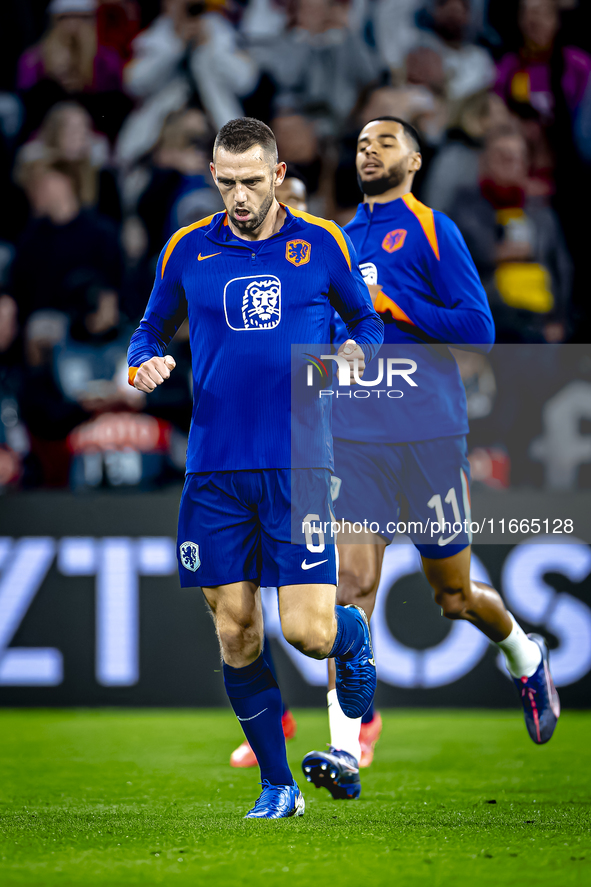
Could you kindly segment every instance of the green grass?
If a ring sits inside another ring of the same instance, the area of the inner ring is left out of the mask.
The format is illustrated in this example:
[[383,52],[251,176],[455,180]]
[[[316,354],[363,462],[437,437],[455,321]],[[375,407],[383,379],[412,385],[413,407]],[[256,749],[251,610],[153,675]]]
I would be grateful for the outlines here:
[[[518,712],[385,712],[383,735],[373,767],[363,773],[363,796],[358,802],[337,802],[305,783],[306,817],[267,823],[241,819],[258,794],[258,772],[230,769],[227,757],[241,734],[228,711],[0,711],[0,885],[20,885],[185,885],[227,887],[294,884],[298,887],[400,885],[559,887],[591,884],[589,737],[591,733],[591,713],[566,713],[551,744],[538,749],[529,740]],[[298,737],[288,745],[294,774],[304,753],[327,742],[326,715],[321,712],[298,712]]]

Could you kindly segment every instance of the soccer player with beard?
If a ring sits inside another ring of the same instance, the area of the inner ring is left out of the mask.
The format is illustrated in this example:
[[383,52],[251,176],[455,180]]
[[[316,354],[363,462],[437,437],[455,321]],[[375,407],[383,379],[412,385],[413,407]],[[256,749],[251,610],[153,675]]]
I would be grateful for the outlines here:
[[[467,406],[457,364],[447,345],[489,351],[494,340],[494,328],[485,292],[465,244],[453,221],[423,205],[411,193],[412,181],[422,162],[416,130],[399,118],[385,117],[370,121],[359,134],[356,162],[358,179],[365,198],[346,230],[354,244],[376,308],[385,321],[384,343],[397,343],[396,352],[417,360],[412,398],[333,398],[335,474],[341,481],[335,508],[339,521],[377,523],[381,529],[398,516],[400,495],[408,500],[409,521],[461,523],[470,522]],[[409,533],[422,558],[423,569],[444,617],[469,621],[500,647],[521,697],[527,729],[534,742],[543,744],[551,738],[560,712],[559,701],[549,673],[547,644],[539,635],[525,635],[494,589],[470,578],[471,539],[466,532],[450,532],[434,539]],[[329,720],[332,747],[326,752],[310,752],[301,764],[308,780],[327,789],[337,798],[358,798],[361,788],[359,777],[361,719],[351,719],[343,713],[334,688],[334,668],[329,664]],[[338,534],[340,565],[337,601],[361,605],[369,616],[373,612],[385,546],[393,537],[367,531],[363,534]],[[382,723],[371,707],[363,718],[365,763],[370,762]]]
[[[304,181],[288,169],[283,182],[275,188],[275,195],[280,204],[288,205],[292,209],[307,212],[307,191]],[[248,768],[257,766],[256,756],[247,739],[242,742],[230,755],[230,766],[237,768]],[[295,736],[297,728],[296,720],[285,699],[285,695],[282,692],[282,728],[286,740],[290,740]],[[262,653],[276,680],[277,679],[274,661],[270,643],[265,631]]]
[[347,340],[338,351],[351,368],[356,362],[362,370],[381,344],[384,326],[374,310],[350,241],[337,225],[278,204],[274,190],[284,180],[286,165],[278,161],[274,133],[262,122],[245,117],[228,122],[216,136],[211,172],[227,209],[176,232],[162,251],[145,315],[131,340],[128,356],[130,384],[148,394],[167,380],[175,364],[165,349],[179,326],[188,315],[194,385],[194,405],[187,451],[187,473],[180,506],[177,554],[182,587],[200,586],[212,612],[221,647],[224,681],[230,702],[260,765],[262,793],[246,818],[272,819],[303,815],[305,802],[288,766],[281,722],[281,693],[262,652],[264,634],[259,585],[277,586],[284,638],[309,657],[335,659],[340,704],[349,717],[361,716],[371,703],[376,680],[368,621],[360,608],[336,607],[337,561],[333,536],[317,537],[309,524],[319,522],[332,529],[330,486],[332,455],[329,414],[321,398],[306,396],[302,415],[293,410],[292,383],[293,344],[327,343],[332,312],[336,310],[347,326]]

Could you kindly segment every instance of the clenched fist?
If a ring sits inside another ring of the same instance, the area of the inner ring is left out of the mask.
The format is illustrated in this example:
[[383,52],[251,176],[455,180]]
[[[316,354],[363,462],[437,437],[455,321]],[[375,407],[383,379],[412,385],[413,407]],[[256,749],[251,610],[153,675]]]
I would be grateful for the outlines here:
[[[352,339],[348,339],[338,350],[338,355],[346,359],[349,365],[350,381],[355,385],[354,370],[355,364],[357,367],[357,378],[361,379],[366,368],[365,361],[365,356],[360,346]],[[339,380],[340,378],[340,370],[339,372]]]
[[139,368],[133,383],[135,388],[142,392],[149,393],[153,391],[166,380],[170,377],[170,373],[176,367],[176,361],[169,355],[162,357],[154,357],[142,364]]

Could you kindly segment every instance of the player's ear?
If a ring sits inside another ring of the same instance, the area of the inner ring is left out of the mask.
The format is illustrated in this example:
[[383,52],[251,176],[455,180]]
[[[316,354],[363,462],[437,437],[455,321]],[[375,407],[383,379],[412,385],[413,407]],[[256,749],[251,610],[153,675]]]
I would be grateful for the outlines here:
[[210,162],[210,171],[213,179],[216,184],[217,185],[214,162],[212,162],[214,161]]
[[274,183],[275,187],[279,187],[283,182],[285,178],[287,170],[286,162],[280,162],[275,166],[274,177]]
[[415,172],[421,169],[422,165],[422,156],[419,152],[414,152],[411,156],[410,171]]

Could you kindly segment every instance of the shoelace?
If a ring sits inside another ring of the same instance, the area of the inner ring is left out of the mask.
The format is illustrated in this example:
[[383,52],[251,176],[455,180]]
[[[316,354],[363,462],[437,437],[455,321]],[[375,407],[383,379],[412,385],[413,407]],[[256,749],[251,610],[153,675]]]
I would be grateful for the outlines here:
[[527,685],[528,678],[524,676],[521,679],[523,685],[522,694],[522,698],[525,699],[527,694],[527,700],[529,703],[534,721],[538,738],[538,742],[541,738],[539,715],[536,698],[537,691],[532,687]]
[[257,811],[257,808],[266,807],[273,803],[277,803],[284,788],[283,786],[274,785],[264,779],[260,784],[262,786],[263,790],[261,794],[255,803],[252,811]]

